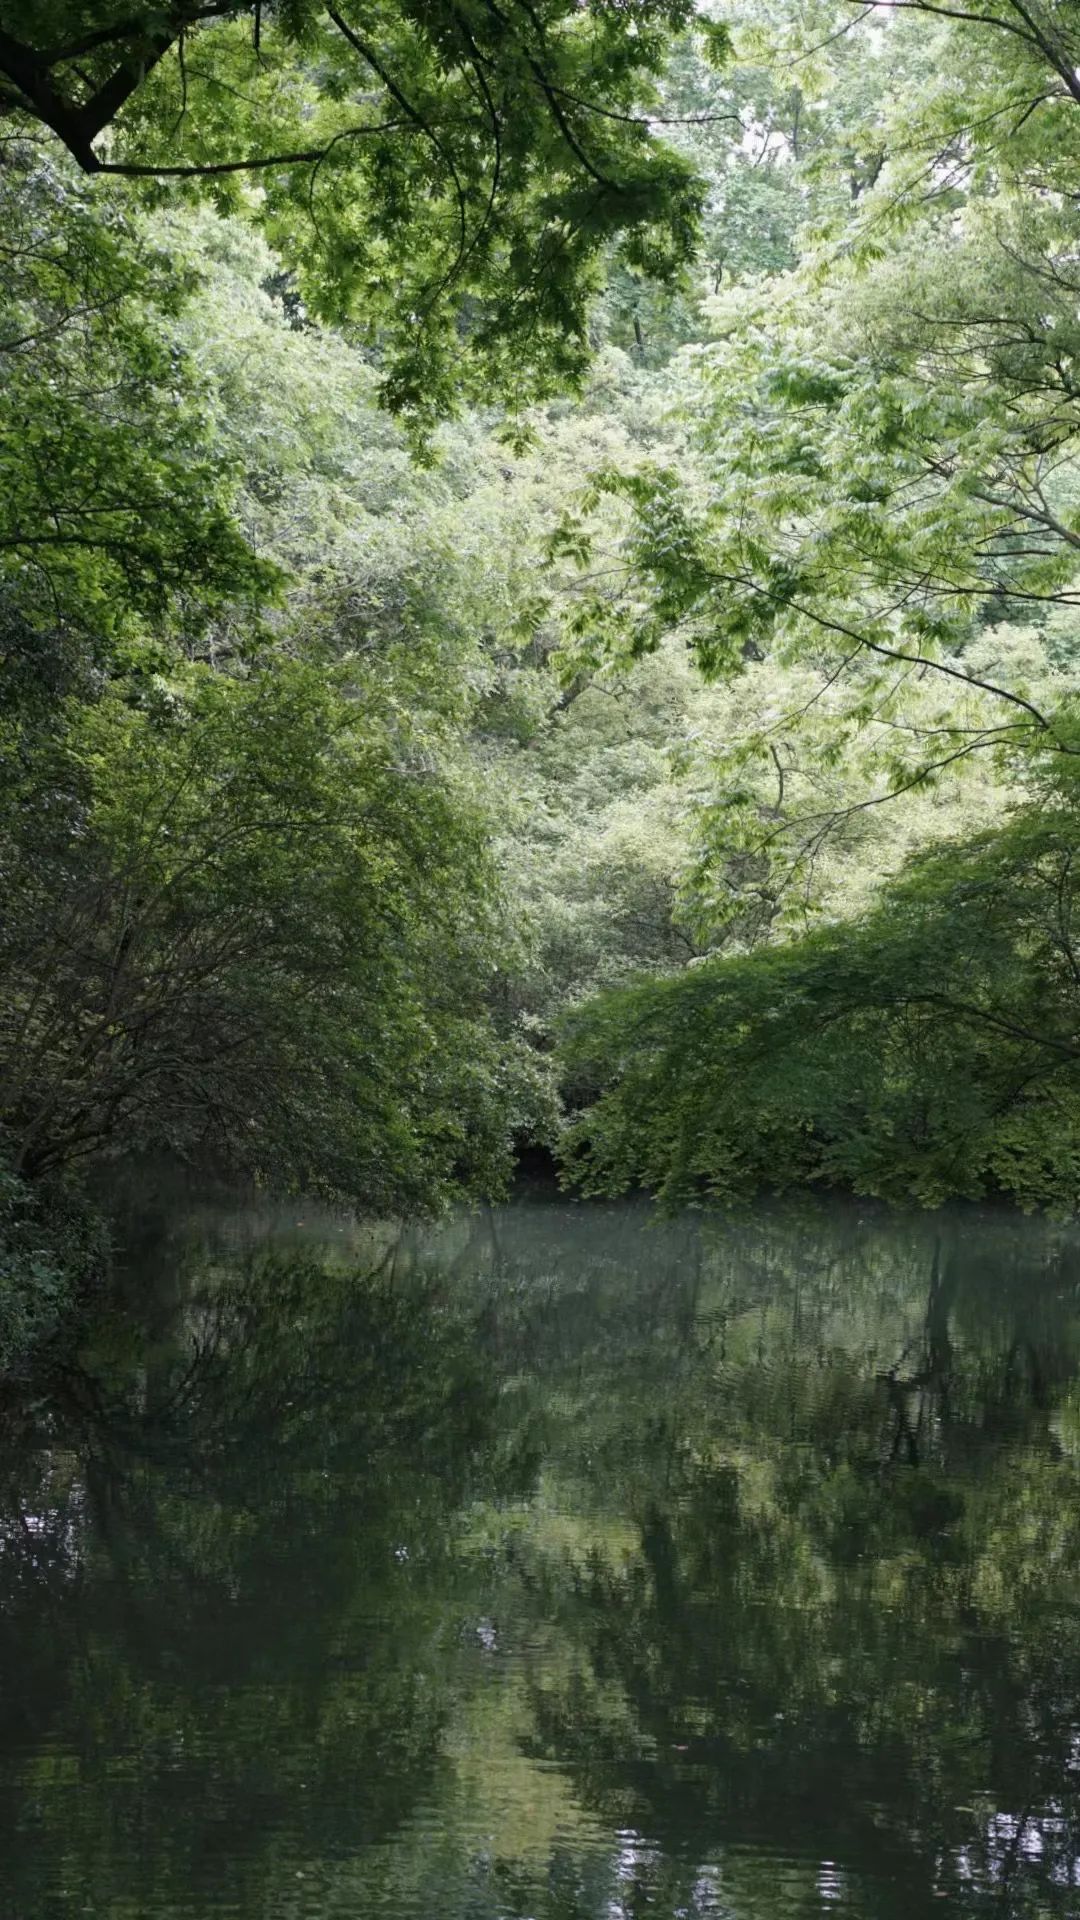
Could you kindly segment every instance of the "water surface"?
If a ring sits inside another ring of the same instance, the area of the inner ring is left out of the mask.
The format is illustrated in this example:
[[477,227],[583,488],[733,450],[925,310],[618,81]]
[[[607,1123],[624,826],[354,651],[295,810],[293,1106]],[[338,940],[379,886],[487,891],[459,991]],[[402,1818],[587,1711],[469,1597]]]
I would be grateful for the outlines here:
[[526,1202],[424,1231],[363,1230],[312,1210],[146,1197],[120,1306],[102,1308],[80,1349],[7,1391],[0,1431],[0,1909],[3,1920],[645,1920],[795,1920],[795,1916],[1080,1915],[1080,1241],[1075,1233],[1004,1216],[895,1217],[846,1205],[769,1207],[734,1225],[698,1216],[658,1225],[644,1208]]

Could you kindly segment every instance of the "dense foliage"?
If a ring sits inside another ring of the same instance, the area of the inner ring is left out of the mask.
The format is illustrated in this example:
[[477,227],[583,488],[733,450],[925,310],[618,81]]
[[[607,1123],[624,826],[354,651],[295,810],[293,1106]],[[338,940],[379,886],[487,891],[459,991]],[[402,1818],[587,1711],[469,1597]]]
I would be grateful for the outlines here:
[[[485,1082],[498,1076],[497,1044],[483,1019],[483,978],[494,933],[482,833],[468,803],[455,800],[421,734],[377,708],[378,694],[354,674],[345,694],[330,671],[281,662],[234,683],[196,666],[137,708],[109,693],[82,712],[46,768],[49,794],[25,793],[19,815],[29,842],[13,849],[19,890],[9,890],[9,932],[4,950],[7,1119],[20,1167],[30,1175],[71,1163],[123,1139],[170,1147],[234,1150],[255,1170],[359,1192],[375,1206],[417,1201],[450,1176],[498,1178],[501,1142],[497,1109],[484,1101]],[[41,830],[64,790],[68,808]]]
[[[390,475],[355,471],[350,431],[376,423],[371,375],[344,349],[307,347],[259,284],[271,263],[241,235],[140,226],[86,227],[82,192],[23,152],[35,190],[13,201],[12,250],[32,263],[10,286],[11,311],[45,332],[56,373],[26,384],[18,345],[8,394],[23,410],[11,419],[3,782],[3,1119],[15,1166],[32,1178],[130,1144],[221,1154],[265,1176],[327,1184],[381,1206],[428,1204],[453,1180],[497,1182],[512,1132],[529,1117],[528,1071],[491,1023],[485,990],[505,938],[484,818],[455,740],[468,707],[470,637],[449,603],[431,615],[421,538],[356,551],[364,500],[409,474],[405,449],[388,449]],[[156,305],[153,275],[167,257],[174,276]],[[67,274],[78,274],[86,308],[72,308]],[[177,294],[201,251],[201,283]],[[94,292],[104,249],[111,291]],[[50,245],[64,273],[53,289]]]
[[559,1075],[572,1110],[567,1163],[597,1189],[642,1181],[672,1197],[822,1179],[923,1199],[998,1189],[1068,1210],[1080,1197],[1073,957],[1079,392],[1075,273],[1080,125],[1070,24],[1063,8],[853,9],[837,0],[744,0],[716,19],[683,6],[221,6],[91,9],[51,3],[0,11],[0,494],[0,1129],[15,1179],[63,1184],[71,1168],[147,1145],[398,1209],[498,1187],[523,1139],[553,1141]]
[[[8,104],[50,128],[87,172],[208,183],[233,205],[246,205],[282,246],[311,303],[339,320],[347,313],[385,356],[385,393],[394,406],[430,422],[469,376],[477,391],[495,372],[525,395],[580,372],[588,302],[608,243],[619,243],[628,264],[668,278],[690,257],[702,192],[685,160],[658,142],[648,115],[671,38],[695,19],[689,0],[650,0],[615,9],[551,0],[501,6],[490,0],[450,0],[440,5],[315,3],[87,7],[21,0],[0,10],[0,65]],[[724,35],[704,22],[698,36],[723,45]]]
[[[567,515],[555,545],[591,574],[577,618],[579,659],[632,658],[681,637],[708,677],[731,688],[734,725],[713,756],[713,785],[696,817],[687,909],[699,936],[731,954],[679,979],[602,1002],[571,1029],[579,1096],[600,1095],[574,1129],[572,1155],[595,1187],[642,1180],[672,1196],[825,1178],[896,1196],[999,1190],[1071,1210],[1079,1197],[1073,981],[1077,551],[1076,210],[1070,188],[1080,131],[1065,9],[991,9],[977,20],[915,8],[872,13],[844,35],[844,63],[827,81],[833,162],[852,154],[851,201],[841,212],[822,197],[796,236],[796,265],[721,293],[707,319],[714,337],[682,361],[681,400],[692,415],[685,458],[598,469],[580,515]],[[861,35],[855,90],[846,62]]]
[[767,1186],[827,1180],[897,1199],[914,1195],[927,1202],[998,1187],[1053,1206],[1071,1208],[1078,1181],[1077,1024],[1080,971],[1075,943],[1072,873],[1078,850],[1077,772],[1071,759],[1035,803],[1017,810],[1007,827],[913,859],[864,916],[740,958],[711,963],[678,980],[631,988],[587,1011],[579,1021],[578,1051],[607,1088],[576,1131],[584,1169],[605,1184],[641,1179],[669,1199],[684,1199],[702,1188],[727,1200]]

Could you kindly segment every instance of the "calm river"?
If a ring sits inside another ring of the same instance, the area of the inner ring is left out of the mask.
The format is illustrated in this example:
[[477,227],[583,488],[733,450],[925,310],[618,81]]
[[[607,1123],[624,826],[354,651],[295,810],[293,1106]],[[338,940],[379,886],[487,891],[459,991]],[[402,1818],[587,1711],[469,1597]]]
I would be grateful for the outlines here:
[[530,1200],[426,1230],[366,1230],[312,1209],[150,1195],[130,1257],[125,1305],[101,1310],[85,1341],[41,1376],[6,1389],[0,1417],[0,1918],[10,1920],[705,1920],[1080,1915],[1080,1235],[1004,1214],[891,1215],[852,1205],[804,1203],[762,1209],[733,1224],[699,1214],[657,1224],[646,1208]]

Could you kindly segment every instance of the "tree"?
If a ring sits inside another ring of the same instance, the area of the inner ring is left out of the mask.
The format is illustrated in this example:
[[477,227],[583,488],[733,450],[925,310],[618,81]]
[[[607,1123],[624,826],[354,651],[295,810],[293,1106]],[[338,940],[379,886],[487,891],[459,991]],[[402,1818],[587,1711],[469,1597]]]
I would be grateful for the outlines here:
[[[196,180],[260,218],[300,275],[304,298],[321,313],[353,319],[384,360],[387,401],[422,425],[438,416],[461,390],[489,391],[492,381],[522,398],[579,375],[586,355],[586,315],[603,260],[614,243],[631,264],[662,280],[676,275],[692,255],[702,191],[688,164],[656,139],[649,111],[671,37],[695,22],[689,0],[578,7],[569,0],[443,0],[435,7],[380,0],[378,5],[197,5],[96,9],[42,1],[0,11],[0,70],[7,78],[7,110],[52,129],[85,171],[149,181]],[[722,51],[723,35],[703,23],[697,29]]]
[[482,823],[415,719],[410,724],[355,662],[336,676],[327,666],[280,662],[239,682],[200,666],[172,676],[138,705],[116,692],[78,711],[7,824],[4,861],[9,876],[0,963],[5,983],[2,1042],[3,1122],[20,1171],[36,1177],[140,1140],[187,1153],[216,1153],[251,1171],[349,1192],[373,1207],[423,1205],[460,1180],[497,1181],[517,1124],[511,1061],[485,1019],[484,987],[498,952],[498,918]]
[[1022,1202],[1073,1211],[1080,1200],[1080,1051],[1077,1047],[1076,860],[1080,817],[1072,752],[1044,764],[1042,790],[1003,827],[917,858],[862,917],[739,959],[708,963],[672,982],[642,985],[600,1001],[581,1015],[573,1046],[579,1074],[600,1093],[577,1122],[574,1139],[584,1177],[595,1189],[617,1191],[638,1180],[675,1202],[704,1189],[728,1200],[758,1187],[834,1180],[860,1191],[935,1204],[949,1195],[1004,1191]]
[[[900,761],[896,787],[1012,737],[1053,737],[1053,722],[1005,672],[990,684],[963,659],[986,623],[1035,622],[1074,604],[1078,541],[1075,525],[1075,296],[1070,265],[1078,236],[1071,198],[1041,186],[1067,187],[1077,157],[1080,121],[1057,87],[1031,97],[1028,72],[993,67],[982,79],[997,101],[984,126],[968,114],[973,53],[963,33],[909,22],[901,9],[894,20],[864,22],[867,64],[907,76],[910,87],[879,119],[880,177],[807,252],[800,270],[734,294],[713,315],[718,339],[703,351],[687,398],[698,414],[698,458],[675,468],[601,474],[597,487],[631,502],[625,567],[578,623],[641,651],[675,626],[709,677],[734,677],[764,656],[819,667],[822,691],[851,689],[833,710],[837,751],[845,752],[874,713],[903,725],[910,685],[938,677],[940,701],[988,693],[1003,705],[976,742],[969,704],[922,733],[922,767]],[[567,537],[587,560],[589,543],[574,526]],[[857,138],[865,104],[848,99]],[[758,734],[757,754],[771,760],[775,743]],[[938,85],[934,62],[944,64],[950,83]]]
[[293,327],[261,284],[275,263],[258,238],[212,214],[91,218],[83,192],[23,141],[6,179],[29,185],[12,203],[9,338],[40,334],[38,361],[13,346],[5,508],[11,535],[0,555],[3,660],[0,962],[9,994],[0,1047],[0,1125],[19,1172],[39,1180],[144,1138],[290,1181],[308,1179],[381,1206],[432,1205],[459,1181],[485,1188],[505,1175],[512,1135],[536,1119],[534,1079],[508,1022],[491,1019],[489,991],[510,946],[462,733],[483,682],[477,624],[486,619],[484,566],[453,550],[454,483],[416,470],[400,431],[376,409],[372,370],[343,340]]
[[[733,291],[711,311],[717,338],[685,364],[681,386],[696,417],[695,445],[678,461],[604,472],[555,545],[591,577],[577,620],[578,659],[627,658],[680,637],[708,678],[727,686],[731,730],[713,751],[713,790],[699,819],[691,920],[699,941],[730,947],[731,962],[601,1002],[570,1039],[571,1073],[588,1108],[575,1137],[601,1186],[641,1179],[671,1196],[820,1177],[927,1200],[999,1186],[1029,1202],[1075,1205],[1075,1064],[1068,1011],[1075,740],[1078,473],[1073,181],[1080,134],[1073,93],[1034,28],[1016,45],[1008,6],[975,23],[873,13],[843,36],[845,49],[862,33],[867,64],[908,81],[893,103],[839,88],[832,151],[880,152],[877,173],[817,235],[804,231],[797,269]],[[938,852],[905,864],[914,842],[937,842]],[[866,890],[876,850],[884,892]]]
[[39,142],[4,134],[0,172],[0,375],[4,400],[0,424],[0,572],[30,617],[131,644],[140,622],[159,621],[181,600],[189,626],[228,605],[248,608],[271,592],[277,575],[254,556],[230,512],[239,471],[221,456],[205,417],[205,386],[179,343],[175,322],[197,281],[194,272],[180,269],[109,194],[92,194]]

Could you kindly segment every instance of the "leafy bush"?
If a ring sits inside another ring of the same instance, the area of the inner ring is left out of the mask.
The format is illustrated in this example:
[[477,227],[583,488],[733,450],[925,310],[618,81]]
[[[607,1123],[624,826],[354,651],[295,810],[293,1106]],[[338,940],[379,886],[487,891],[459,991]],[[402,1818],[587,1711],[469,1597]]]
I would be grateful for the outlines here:
[[1071,754],[1052,765],[1038,799],[1018,809],[1005,827],[915,858],[863,919],[831,926],[789,944],[703,965],[667,981],[645,983],[595,1000],[570,1028],[567,1057],[586,1104],[567,1143],[569,1169],[592,1191],[617,1192],[638,1181],[673,1202],[704,1191],[727,1200],[762,1188],[823,1181],[886,1197],[936,1203],[948,1195],[1004,1191],[1023,1203],[1071,1211],[1080,1203],[1080,957],[1074,933],[1080,836],[1080,780]]
[[0,1373],[7,1373],[51,1335],[75,1305],[79,1293],[103,1271],[107,1255],[107,1239],[101,1222],[73,1192],[52,1184],[33,1188],[14,1171],[9,1156],[0,1157]]

